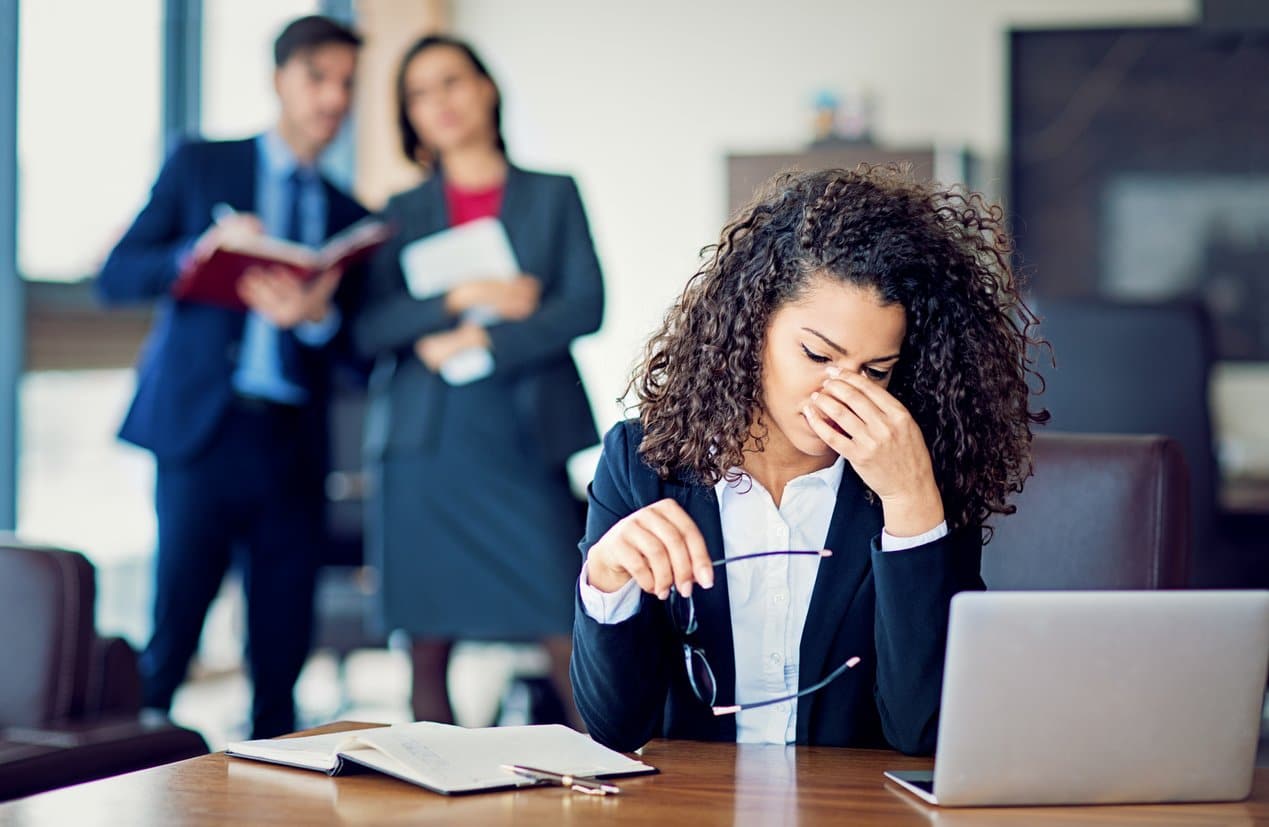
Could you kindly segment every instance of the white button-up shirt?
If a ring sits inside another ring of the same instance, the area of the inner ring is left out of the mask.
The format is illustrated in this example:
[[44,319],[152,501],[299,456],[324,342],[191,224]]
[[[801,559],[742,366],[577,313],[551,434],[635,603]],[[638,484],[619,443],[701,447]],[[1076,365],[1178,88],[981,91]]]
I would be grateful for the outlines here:
[[[735,703],[744,704],[796,693],[799,685],[800,643],[821,558],[817,556],[779,556],[742,561],[725,567],[733,635],[736,680]],[[839,458],[831,467],[792,479],[786,486],[779,509],[761,484],[747,476],[732,484],[720,479],[715,488],[719,505],[725,558],[773,550],[816,550],[824,548],[846,460]],[[737,741],[743,743],[791,743],[796,741],[797,700],[736,713]],[[584,567],[579,584],[584,611],[596,622],[614,624],[630,618],[638,611],[640,592],[633,580],[614,593],[602,593],[588,583]],[[881,544],[884,551],[900,551],[937,540],[948,533],[945,523],[918,537],[896,538],[883,531]]]
[[[735,704],[751,703],[797,692],[799,677],[800,643],[821,558],[817,556],[774,556],[740,562],[726,567],[736,671]],[[725,556],[731,557],[771,550],[818,550],[824,547],[845,462],[839,458],[831,467],[791,480],[786,486],[778,509],[768,491],[750,476],[732,484],[721,480],[715,488],[720,508]],[[796,699],[736,713],[737,741],[744,743],[789,743],[796,740]]]

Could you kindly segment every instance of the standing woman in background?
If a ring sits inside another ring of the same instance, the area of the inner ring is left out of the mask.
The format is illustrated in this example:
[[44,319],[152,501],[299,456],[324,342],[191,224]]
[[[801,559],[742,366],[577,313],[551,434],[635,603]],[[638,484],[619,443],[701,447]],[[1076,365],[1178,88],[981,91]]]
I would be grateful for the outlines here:
[[[429,173],[425,183],[390,199],[383,214],[399,231],[372,264],[354,334],[359,350],[376,361],[366,443],[376,474],[370,548],[382,570],[382,616],[388,628],[402,628],[412,636],[413,714],[417,720],[453,721],[445,680],[453,642],[460,639],[543,641],[551,658],[551,677],[573,725],[580,726],[568,678],[574,588],[580,567],[574,549],[583,529],[579,505],[570,490],[565,464],[570,455],[599,441],[592,414],[569,348],[574,339],[598,330],[604,309],[601,274],[578,189],[571,177],[524,171],[509,163],[500,129],[500,92],[483,63],[466,43],[446,36],[426,36],[406,51],[397,77],[398,115],[405,155]],[[430,299],[410,295],[401,264],[402,247],[439,231],[492,215],[503,221],[522,274],[513,280],[470,282]],[[460,352],[481,378],[454,386],[441,377],[440,367]],[[498,317],[492,324],[470,322],[473,308]]]

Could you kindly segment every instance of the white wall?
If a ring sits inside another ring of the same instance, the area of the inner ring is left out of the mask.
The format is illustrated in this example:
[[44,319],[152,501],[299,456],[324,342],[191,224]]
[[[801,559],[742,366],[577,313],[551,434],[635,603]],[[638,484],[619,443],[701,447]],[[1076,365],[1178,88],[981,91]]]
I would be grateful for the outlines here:
[[606,274],[609,302],[604,330],[575,348],[603,429],[621,415],[615,402],[640,345],[696,266],[698,249],[715,239],[726,216],[725,154],[732,151],[797,150],[809,138],[812,95],[821,88],[869,90],[878,102],[875,133],[883,143],[959,142],[994,159],[1005,139],[1005,34],[1010,27],[1185,23],[1197,18],[1197,0],[784,0],[780,2],[538,0],[530,4],[493,0],[454,0],[451,7],[454,31],[474,42],[503,88],[505,131],[515,160],[527,167],[573,172],[579,179]]

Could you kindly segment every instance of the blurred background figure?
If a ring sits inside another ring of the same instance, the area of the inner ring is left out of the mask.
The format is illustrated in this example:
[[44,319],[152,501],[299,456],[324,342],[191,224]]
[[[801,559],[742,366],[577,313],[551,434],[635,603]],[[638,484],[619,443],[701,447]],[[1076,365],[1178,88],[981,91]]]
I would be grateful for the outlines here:
[[[364,356],[377,358],[371,391],[369,453],[375,464],[369,554],[380,569],[383,623],[410,633],[413,676],[412,711],[417,720],[454,721],[446,686],[451,649],[455,640],[542,640],[550,655],[550,674],[572,724],[580,727],[568,679],[574,584],[580,567],[576,545],[583,526],[564,463],[572,454],[598,442],[592,413],[569,349],[574,340],[599,328],[604,307],[601,274],[579,193],[571,177],[526,171],[511,164],[501,134],[501,94],[484,64],[466,43],[444,36],[428,36],[412,45],[401,62],[397,84],[402,150],[428,172],[425,184],[391,198],[383,214],[400,232],[372,262],[364,305],[355,322],[355,338]],[[505,226],[521,274],[510,279],[460,283],[441,295],[418,299],[408,290],[401,249],[436,232],[494,216]],[[476,358],[479,366],[459,380],[447,374],[451,360]]]
[[247,652],[253,689],[251,737],[269,737],[295,730],[293,687],[308,654],[312,631],[314,580],[323,540],[327,386],[331,363],[341,344],[340,272],[331,271],[304,285],[284,270],[255,269],[246,275],[239,289],[248,311],[171,299],[171,289],[181,271],[239,234],[265,233],[313,246],[367,214],[363,208],[321,176],[316,162],[338,132],[349,110],[360,38],[345,26],[322,17],[306,17],[289,24],[276,40],[274,84],[281,114],[272,130],[246,141],[184,143],[172,154],[158,177],[149,202],[106,260],[96,287],[107,303],[158,302],[160,311],[138,368],[138,390],[120,437],[153,453],[158,466],[155,495],[158,529],[153,631],[140,661],[146,706],[167,711],[198,643],[206,613],[235,555],[241,560],[247,607]]

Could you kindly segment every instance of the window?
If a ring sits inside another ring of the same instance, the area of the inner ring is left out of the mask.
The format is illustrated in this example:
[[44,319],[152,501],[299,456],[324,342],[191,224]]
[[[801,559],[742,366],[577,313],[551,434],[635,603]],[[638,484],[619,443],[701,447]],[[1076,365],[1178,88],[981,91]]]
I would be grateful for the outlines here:
[[154,464],[148,453],[118,441],[114,435],[135,387],[132,370],[42,371],[25,374],[20,386],[21,431],[19,435],[18,532],[27,538],[83,552],[96,566],[99,580],[98,627],[110,633],[124,634],[135,643],[144,643],[149,627],[149,595],[149,575],[155,540],[155,519],[152,503]]
[[318,0],[273,0],[265,4],[257,0],[218,0],[203,5],[202,133],[210,138],[237,138],[260,132],[273,124],[277,117],[276,102],[272,86],[273,60],[273,43],[285,25],[293,19],[320,12]]
[[76,3],[68,26],[68,10],[63,3],[27,2],[19,3],[18,154],[18,267],[26,278],[51,281],[77,281],[93,274],[146,198],[162,157],[160,117],[162,18],[162,0],[118,0],[108,3]]

